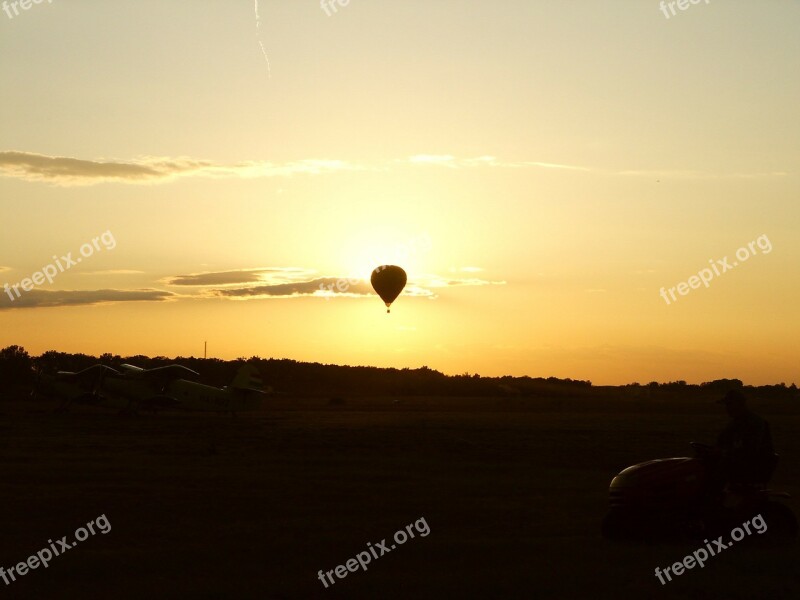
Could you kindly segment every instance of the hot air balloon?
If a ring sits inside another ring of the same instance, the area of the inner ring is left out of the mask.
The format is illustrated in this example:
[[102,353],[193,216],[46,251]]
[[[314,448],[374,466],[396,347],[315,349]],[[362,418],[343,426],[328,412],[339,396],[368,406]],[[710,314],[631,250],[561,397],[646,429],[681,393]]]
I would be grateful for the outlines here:
[[387,313],[390,312],[389,308],[393,301],[399,296],[406,284],[407,280],[407,275],[403,269],[397,266],[389,265],[384,265],[377,268],[372,272],[371,279],[372,286],[387,306]]

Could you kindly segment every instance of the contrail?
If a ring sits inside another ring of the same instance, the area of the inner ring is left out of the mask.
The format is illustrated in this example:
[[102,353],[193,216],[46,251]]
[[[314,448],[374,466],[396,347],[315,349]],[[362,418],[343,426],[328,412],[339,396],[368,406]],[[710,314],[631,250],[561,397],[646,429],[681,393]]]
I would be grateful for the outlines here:
[[268,56],[260,36],[260,27],[261,23],[260,19],[259,10],[258,0],[255,0],[255,15],[257,31],[258,43],[261,49],[263,55],[265,59],[268,71],[268,75],[271,80],[271,70]]

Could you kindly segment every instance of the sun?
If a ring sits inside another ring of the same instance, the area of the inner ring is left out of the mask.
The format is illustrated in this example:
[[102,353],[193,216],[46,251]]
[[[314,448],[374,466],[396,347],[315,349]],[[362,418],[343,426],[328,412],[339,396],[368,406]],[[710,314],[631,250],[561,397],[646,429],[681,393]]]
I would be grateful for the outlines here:
[[389,234],[382,234],[374,232],[367,232],[350,241],[343,257],[343,264],[349,265],[348,272],[344,274],[348,277],[359,278],[368,281],[374,269],[383,265],[395,265],[404,269],[410,278],[415,274],[420,273],[426,261],[426,256],[430,251],[431,246],[430,237],[425,233],[413,233],[402,231]]

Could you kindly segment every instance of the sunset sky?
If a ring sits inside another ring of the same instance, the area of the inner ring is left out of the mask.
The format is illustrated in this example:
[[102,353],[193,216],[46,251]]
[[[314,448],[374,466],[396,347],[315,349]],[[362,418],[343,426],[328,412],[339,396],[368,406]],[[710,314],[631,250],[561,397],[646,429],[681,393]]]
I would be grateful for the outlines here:
[[[732,376],[751,384],[800,382],[800,35],[800,1],[703,1],[666,18],[657,0],[457,2],[354,0],[327,13],[317,0],[112,0],[52,0],[0,18],[0,285],[14,286],[67,254],[87,257],[30,291],[0,291],[0,347],[18,343],[34,355],[50,349],[69,352],[201,356],[207,339],[211,356],[227,359],[253,355],[317,362],[417,368],[423,365],[449,373],[571,377],[599,384],[683,380],[694,383]],[[410,282],[389,315],[368,284],[371,270],[384,262],[405,267]],[[668,291],[714,265],[721,274],[673,300]],[[344,278],[344,292],[319,289]],[[745,262],[735,253],[753,241]]]

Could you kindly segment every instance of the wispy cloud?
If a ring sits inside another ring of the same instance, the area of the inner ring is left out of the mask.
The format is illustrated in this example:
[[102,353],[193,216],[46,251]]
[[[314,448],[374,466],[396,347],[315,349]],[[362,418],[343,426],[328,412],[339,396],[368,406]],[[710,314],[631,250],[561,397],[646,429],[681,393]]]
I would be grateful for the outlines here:
[[53,156],[17,151],[0,152],[0,174],[30,181],[44,181],[60,185],[84,185],[105,182],[142,183],[158,183],[181,177],[193,176],[254,178],[261,177],[284,177],[303,174],[314,175],[339,171],[361,169],[356,165],[337,160],[311,159],[280,164],[269,162],[247,162],[229,165],[217,164],[211,161],[186,158],[144,157],[128,161],[90,160]]
[[7,294],[0,294],[0,310],[5,310],[27,308],[37,308],[67,306],[93,305],[105,303],[126,302],[159,301],[169,300],[175,296],[173,293],[154,289],[128,290],[105,289],[101,290],[59,290],[55,291],[34,289],[11,301]]
[[[314,296],[325,297],[359,297],[375,295],[370,283],[365,280],[354,281],[345,277],[333,277],[325,276],[302,281],[231,288],[217,288],[208,291],[208,295],[236,299],[277,298],[294,298]],[[429,288],[440,288],[452,286],[504,285],[505,281],[490,281],[478,279],[466,279],[448,278],[426,275],[409,282],[403,292],[404,296],[436,298],[436,293]]]
[[[306,281],[273,285],[254,286],[250,287],[230,289],[215,289],[210,291],[211,295],[236,299],[283,298],[319,297],[366,297],[377,296],[367,281],[359,281],[353,284],[348,283],[341,292],[337,286],[337,282],[348,281],[344,278],[328,277],[321,277]],[[432,291],[410,283],[403,291],[403,296],[420,297],[436,297]]]
[[599,170],[597,169],[582,166],[536,161],[526,161],[507,165],[514,167],[535,167],[547,169],[552,169],[569,170],[587,172],[595,172]]
[[482,156],[471,158],[461,158],[447,154],[418,154],[408,158],[406,162],[413,165],[436,166],[457,169],[481,167],[512,169],[520,169],[531,168],[572,171],[607,175],[662,178],[693,179],[723,179],[783,177],[789,174],[784,171],[758,172],[753,173],[745,172],[708,172],[693,170],[668,169],[660,170],[618,170],[544,161],[511,161],[499,159],[493,156]]
[[459,158],[452,155],[441,155],[419,154],[408,157],[407,162],[414,165],[425,165],[446,167],[455,169],[462,168],[489,167],[516,169],[531,167],[550,169],[558,169],[582,171],[592,171],[593,169],[574,165],[537,161],[504,161],[492,156],[482,156],[471,158]]
[[474,286],[497,285],[506,285],[506,281],[494,281],[476,278],[459,278],[443,277],[435,275],[425,275],[417,278],[417,283],[424,287],[437,288],[457,286]]
[[109,270],[87,271],[79,273],[82,275],[125,275],[144,274],[145,272],[140,270],[120,269],[107,269]]
[[693,170],[626,170],[614,172],[616,175],[625,176],[672,179],[751,179],[760,178],[783,177],[789,174],[783,171],[761,172],[748,173],[744,172],[731,172],[727,173],[713,172],[708,172]]
[[783,171],[756,173],[717,173],[687,170],[614,170],[545,161],[508,161],[492,156],[462,157],[446,154],[418,154],[405,158],[369,164],[329,159],[306,159],[290,162],[250,161],[231,164],[221,164],[213,161],[183,157],[156,157],[148,156],[129,160],[83,159],[53,156],[21,151],[2,151],[0,155],[0,175],[31,181],[42,181],[64,186],[75,185],[88,185],[106,182],[145,184],[162,183],[185,177],[246,178],[290,177],[297,175],[315,176],[351,171],[382,171],[399,165],[456,169],[491,168],[514,169],[544,169],[594,173],[615,176],[697,179],[782,177],[789,174]]
[[264,45],[260,35],[261,18],[260,17],[258,0],[255,0],[255,6],[254,4],[256,26],[258,38],[258,43],[261,50],[266,63],[268,76],[271,80],[271,69],[269,59]]
[[[271,267],[254,269],[240,269],[172,276],[164,279],[161,283],[178,287],[182,286],[195,288],[198,292],[191,294],[181,294],[157,289],[50,290],[34,289],[11,301],[6,293],[0,293],[0,310],[19,308],[46,308],[50,307],[91,305],[116,302],[200,300],[214,298],[222,298],[234,300],[248,300],[273,298],[332,297],[347,297],[352,298],[376,296],[369,281],[345,276],[338,277],[324,276],[310,277],[311,270],[293,267]],[[412,297],[439,298],[434,289],[458,286],[504,285],[506,281],[492,281],[474,278],[441,277],[436,275],[423,275],[409,281],[402,296]],[[126,274],[132,271],[120,270]]]

